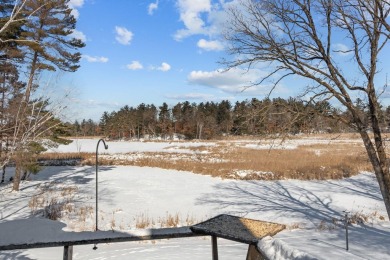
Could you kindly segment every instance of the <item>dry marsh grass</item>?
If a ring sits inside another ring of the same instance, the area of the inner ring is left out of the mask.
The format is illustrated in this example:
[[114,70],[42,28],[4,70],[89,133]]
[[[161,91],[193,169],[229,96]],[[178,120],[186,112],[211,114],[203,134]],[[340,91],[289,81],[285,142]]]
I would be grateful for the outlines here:
[[28,204],[32,214],[42,214],[42,216],[49,219],[54,220],[60,219],[64,214],[66,215],[74,211],[74,205],[73,203],[74,197],[77,191],[77,187],[72,186],[64,187],[65,186],[59,187],[57,183],[51,183],[47,185],[43,185],[39,187],[40,192],[37,194],[32,196]]
[[187,214],[187,215],[188,216],[184,217],[180,214],[179,213],[173,214],[167,212],[165,216],[166,217],[151,218],[148,214],[144,213],[137,215],[134,219],[135,223],[135,227],[138,229],[143,229],[155,227],[157,226],[162,228],[177,227],[185,225],[186,226],[190,226],[200,222],[202,222],[198,220],[192,215]]
[[153,219],[148,216],[148,214],[146,214],[142,213],[142,214],[136,216],[135,219],[135,224],[137,229],[144,229],[153,226],[155,224]]
[[376,211],[368,212],[356,211],[352,212],[348,215],[347,219],[344,216],[340,218],[333,218],[329,221],[322,220],[315,228],[319,231],[328,230],[332,230],[340,228],[345,228],[346,222],[346,219],[348,224],[349,225],[365,225],[369,224],[371,225],[379,222],[386,221],[386,217],[375,210]]
[[84,160],[89,158],[95,154],[91,153],[82,152],[72,153],[51,153],[47,152],[49,153],[44,153],[40,154],[38,158],[44,160],[59,160],[76,159],[80,159]]
[[[135,159],[127,159],[116,160],[111,157],[102,158],[102,164],[113,165],[129,165],[145,167],[154,167],[186,171],[218,177],[234,179],[263,179],[267,180],[282,179],[296,179],[311,180],[338,179],[352,176],[357,174],[362,171],[369,171],[372,169],[363,148],[355,144],[334,144],[330,145],[317,145],[301,146],[296,149],[288,150],[256,150],[239,147],[232,148],[227,146],[223,149],[216,147],[209,148],[209,153],[200,153],[196,154],[191,157],[168,153],[146,153],[142,156]],[[129,158],[133,158],[130,153]]]
[[181,220],[178,213],[177,213],[174,215],[169,214],[167,213],[165,217],[166,218],[161,218],[157,221],[159,222],[161,227],[178,227],[180,225],[181,221]]
[[[259,180],[293,179],[310,180],[338,179],[353,176],[362,171],[372,171],[371,166],[365,151],[356,134],[343,134],[333,137],[338,138],[337,142],[329,142],[301,145],[294,149],[252,149],[233,141],[215,141],[215,145],[211,146],[203,145],[186,149],[192,151],[188,153],[162,152],[155,152],[133,153],[113,155],[103,154],[99,155],[99,165],[127,165],[145,167],[155,167],[165,169],[171,169],[183,171],[190,171],[195,173],[230,179]],[[95,165],[95,153],[75,153],[53,154],[47,153],[41,156],[50,159],[66,159],[81,158],[83,165]],[[333,136],[325,135],[307,136],[313,139],[322,139],[331,140]],[[251,145],[257,142],[250,141]],[[301,141],[305,138],[301,136]]]
[[93,226],[88,225],[89,220],[93,218],[94,209],[92,206],[84,205],[78,205],[76,202],[81,198],[78,196],[79,190],[76,186],[67,186],[57,182],[53,182],[38,186],[38,193],[32,196],[29,201],[28,205],[33,215],[41,215],[46,218],[53,220],[67,220],[69,228],[76,231],[94,230]]

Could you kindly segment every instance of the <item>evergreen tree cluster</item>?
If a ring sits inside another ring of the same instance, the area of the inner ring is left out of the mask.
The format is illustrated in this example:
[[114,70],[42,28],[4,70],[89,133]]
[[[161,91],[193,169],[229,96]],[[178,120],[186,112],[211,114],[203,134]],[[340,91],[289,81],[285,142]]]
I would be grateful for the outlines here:
[[[154,138],[170,139],[175,136],[187,139],[209,139],[229,135],[243,136],[248,135],[271,135],[309,133],[340,132],[354,131],[339,120],[335,120],[335,117],[350,121],[350,114],[333,108],[326,100],[315,104],[292,98],[286,99],[278,98],[261,100],[254,98],[249,100],[238,101],[233,104],[229,101],[192,103],[187,101],[178,103],[170,108],[165,102],[160,106],[141,104],[136,107],[124,106],[118,111],[104,112],[98,123],[90,119],[74,122],[71,126],[73,136],[104,136],[114,139],[125,139]],[[390,106],[382,111],[381,122],[383,129],[387,130],[390,120]],[[357,106],[362,103],[359,99],[355,102]],[[361,112],[365,113],[366,108],[362,107]]]

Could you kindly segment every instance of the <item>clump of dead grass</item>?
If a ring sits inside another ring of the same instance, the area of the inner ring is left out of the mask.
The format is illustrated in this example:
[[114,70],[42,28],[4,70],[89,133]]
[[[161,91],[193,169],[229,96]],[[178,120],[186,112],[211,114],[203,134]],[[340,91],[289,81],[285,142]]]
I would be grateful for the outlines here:
[[185,225],[185,226],[189,226],[193,225],[202,221],[203,220],[198,220],[192,215],[188,214],[184,217],[180,214],[179,213],[173,214],[167,212],[165,216],[163,217],[152,218],[146,213],[142,213],[138,215],[134,218],[135,222],[135,227],[138,229],[143,229],[155,227],[157,226],[163,228],[173,227],[177,227]]
[[287,225],[286,224],[286,229],[289,230],[301,229],[302,227],[302,223],[294,222],[296,223],[294,223]]
[[[370,213],[368,213],[361,211],[354,211],[356,212],[351,212],[348,216],[348,223],[351,224],[372,224],[378,221],[385,221],[386,217],[381,214],[377,211],[374,211]],[[341,220],[338,221],[342,222]]]
[[87,221],[93,217],[93,206],[82,206],[76,207],[75,200],[76,195],[78,192],[77,186],[65,186],[60,183],[54,182],[38,185],[38,193],[32,196],[28,204],[32,214],[37,215],[41,214],[44,217],[52,220],[69,219],[69,226],[78,231],[90,230],[93,228],[87,228]]
[[361,211],[354,211],[348,214],[348,216],[346,220],[344,216],[340,218],[332,218],[331,221],[322,220],[317,226],[316,229],[320,231],[329,230],[333,230],[341,227],[344,228],[347,220],[348,225],[360,225],[373,224],[377,222],[384,221],[386,220],[386,217],[381,214],[377,211],[376,210],[370,213],[369,213]]
[[144,229],[150,227],[155,224],[153,219],[148,216],[148,214],[143,213],[141,214],[136,216],[135,219],[135,224],[137,229]]
[[178,213],[172,215],[168,213],[167,213],[165,217],[166,218],[159,218],[158,222],[159,222],[161,227],[178,227],[180,223],[180,218]]
[[77,220],[78,222],[82,222],[84,223],[90,218],[91,218],[94,212],[94,208],[91,206],[84,206],[77,208],[76,212]]
[[29,202],[29,206],[33,214],[43,213],[42,214],[42,216],[49,219],[53,220],[57,220],[61,218],[65,212],[68,213],[73,212],[74,208],[74,207],[68,198],[62,199],[55,197],[49,198],[45,198],[39,195],[32,197]]

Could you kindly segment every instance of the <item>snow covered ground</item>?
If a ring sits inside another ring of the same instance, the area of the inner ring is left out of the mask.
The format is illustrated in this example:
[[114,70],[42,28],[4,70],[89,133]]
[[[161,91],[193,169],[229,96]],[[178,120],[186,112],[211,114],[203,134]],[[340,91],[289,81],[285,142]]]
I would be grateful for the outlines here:
[[[100,145],[99,149],[99,153],[108,154],[119,154],[137,152],[164,152],[187,153],[194,153],[198,151],[192,150],[188,148],[195,148],[203,146],[214,146],[220,144],[229,144],[230,146],[250,148],[251,149],[295,149],[300,145],[323,144],[337,144],[350,143],[362,144],[361,139],[350,139],[334,136],[334,139],[314,137],[306,137],[282,140],[282,139],[244,140],[200,141],[147,141],[143,140],[121,141],[106,141],[110,149],[104,150],[103,145]],[[76,139],[68,145],[61,145],[57,148],[51,148],[49,152],[71,153],[82,152],[96,153],[96,149],[97,139],[93,139]]]
[[[145,220],[150,220],[150,227],[161,227],[170,216],[178,216],[182,225],[187,225],[194,221],[198,222],[223,213],[286,224],[289,228],[275,236],[276,241],[265,241],[262,245],[268,252],[281,257],[276,259],[288,259],[294,250],[301,252],[301,256],[307,254],[316,259],[390,259],[390,226],[375,178],[372,174],[366,172],[348,179],[333,181],[298,181],[294,180],[272,181],[253,181],[225,180],[188,172],[145,167],[121,166],[99,167],[99,230],[134,231],[136,224]],[[22,183],[20,193],[10,192],[10,183],[0,185],[0,244],[24,239],[27,230],[34,225],[40,231],[37,237],[55,233],[65,237],[71,231],[90,231],[94,229],[95,181],[95,167],[47,167],[29,181]],[[211,247],[209,238],[187,238],[146,242],[118,243],[99,245],[99,249],[94,251],[91,246],[74,246],[74,259],[211,259]],[[108,142],[109,150],[113,153],[136,151],[164,151],[167,147],[185,152],[185,147],[207,145],[203,143],[166,143],[140,142],[136,144],[124,142]],[[0,259],[59,259],[62,255],[62,248],[43,248],[39,249],[6,251],[0,252]],[[56,203],[67,205],[68,213],[61,217],[61,222],[42,219],[39,204],[50,202],[51,198],[56,198]],[[247,245],[219,239],[220,259],[245,259]],[[343,217],[343,210],[349,210],[351,214],[365,219],[365,224],[355,224],[350,227],[350,251],[345,251],[345,231],[340,223],[333,224]],[[82,151],[93,152],[96,148],[96,140],[82,140]],[[72,147],[59,147],[59,152],[77,152],[77,144]],[[6,174],[10,176],[13,170],[11,167]]]
[[[211,146],[215,145],[215,142],[201,142],[169,141],[165,142],[153,141],[150,142],[146,141],[107,141],[106,143],[109,148],[105,151],[102,144],[100,144],[99,149],[99,153],[108,154],[115,154],[137,152],[160,152],[193,153],[189,148],[195,148],[201,146]],[[49,152],[70,153],[82,152],[86,152],[95,153],[98,139],[75,139],[73,142],[67,145],[61,145],[57,148],[53,148],[49,150]]]

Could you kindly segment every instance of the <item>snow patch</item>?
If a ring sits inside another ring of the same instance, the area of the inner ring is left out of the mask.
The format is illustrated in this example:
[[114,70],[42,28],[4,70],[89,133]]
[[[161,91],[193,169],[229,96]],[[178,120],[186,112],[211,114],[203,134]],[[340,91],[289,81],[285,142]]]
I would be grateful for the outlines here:
[[243,179],[247,177],[253,177],[258,176],[256,177],[270,178],[274,176],[275,175],[271,172],[258,171],[250,170],[240,170],[236,169],[229,175],[232,177],[238,177]]
[[282,241],[278,239],[275,239],[269,236],[267,236],[259,241],[257,245],[259,249],[268,259],[273,260],[283,260],[287,259],[294,260],[316,260],[318,259],[306,253],[296,249],[292,248]]

